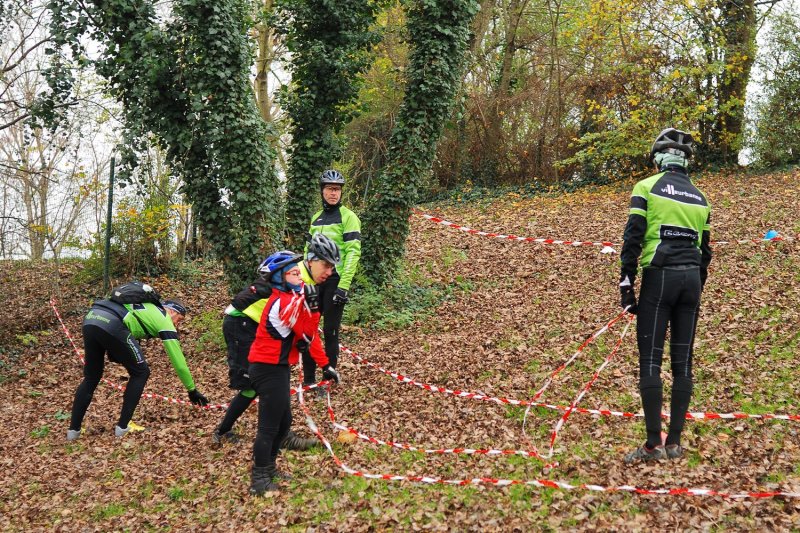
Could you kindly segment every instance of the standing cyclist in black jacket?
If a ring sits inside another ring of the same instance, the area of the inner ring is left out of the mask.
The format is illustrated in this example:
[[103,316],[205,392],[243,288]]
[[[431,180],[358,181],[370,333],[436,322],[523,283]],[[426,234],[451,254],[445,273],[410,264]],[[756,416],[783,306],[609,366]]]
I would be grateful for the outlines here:
[[[693,388],[692,369],[692,351],[701,293],[706,280],[711,259],[710,240],[710,206],[705,196],[692,182],[687,174],[688,159],[693,156],[693,140],[690,134],[670,127],[659,134],[651,149],[651,158],[660,172],[637,183],[633,189],[621,256],[621,275],[620,279],[621,305],[637,315],[637,340],[640,357],[640,389],[647,433],[646,443],[624,457],[625,463],[680,458],[683,453],[680,440]],[[670,356],[673,379],[669,428],[665,446],[661,439],[661,418],[663,389],[660,375],[667,325],[670,329]],[[642,267],[642,279],[638,307],[633,285],[638,270],[637,263]]]
[[[323,207],[312,216],[306,248],[306,253],[310,250],[314,237],[321,234],[332,240],[338,248],[340,259],[332,275],[319,285],[320,310],[323,316],[323,334],[325,351],[332,367],[336,367],[338,362],[339,348],[339,332],[345,304],[349,301],[351,284],[361,256],[361,222],[357,215],[351,210],[343,205],[341,201],[345,178],[338,170],[327,169],[320,176],[320,189]],[[316,362],[304,351],[302,357],[304,380],[304,385],[313,385],[316,380]]]

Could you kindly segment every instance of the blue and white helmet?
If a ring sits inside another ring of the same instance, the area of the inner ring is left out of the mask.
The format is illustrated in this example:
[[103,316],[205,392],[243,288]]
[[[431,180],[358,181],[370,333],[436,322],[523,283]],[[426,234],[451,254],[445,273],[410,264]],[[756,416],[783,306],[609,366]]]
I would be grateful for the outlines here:
[[282,272],[286,267],[297,263],[302,260],[302,255],[288,250],[276,252],[266,258],[260,265],[258,269],[258,274],[267,277],[276,272]]

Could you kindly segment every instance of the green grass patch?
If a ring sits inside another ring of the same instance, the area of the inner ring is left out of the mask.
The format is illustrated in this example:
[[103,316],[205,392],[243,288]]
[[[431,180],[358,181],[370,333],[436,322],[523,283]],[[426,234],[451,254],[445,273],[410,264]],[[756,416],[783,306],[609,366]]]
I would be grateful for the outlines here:
[[[191,318],[192,327],[201,333],[196,343],[196,350],[201,353],[216,354],[225,351],[226,347],[222,329],[222,317],[218,311],[207,311]],[[217,355],[211,355],[215,360]]]
[[47,437],[50,433],[51,429],[49,425],[43,425],[31,431],[30,435],[35,438],[42,438]]
[[452,294],[454,287],[434,284],[426,276],[416,282],[412,280],[413,272],[401,274],[381,289],[368,284],[358,291],[355,296],[345,308],[344,315],[344,323],[380,330],[394,330],[408,327],[418,320],[431,316],[439,305]]
[[127,509],[124,505],[116,503],[112,503],[104,505],[96,507],[92,514],[95,520],[103,520],[123,515]]

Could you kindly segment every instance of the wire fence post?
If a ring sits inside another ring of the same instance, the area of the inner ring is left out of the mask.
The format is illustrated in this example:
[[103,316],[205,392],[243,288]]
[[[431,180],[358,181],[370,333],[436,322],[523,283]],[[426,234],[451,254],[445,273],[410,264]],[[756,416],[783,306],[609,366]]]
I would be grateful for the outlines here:
[[110,251],[111,245],[112,223],[113,191],[114,184],[115,158],[113,155],[110,161],[109,187],[108,192],[108,202],[106,222],[105,243],[103,279],[103,291],[106,295],[110,288]]

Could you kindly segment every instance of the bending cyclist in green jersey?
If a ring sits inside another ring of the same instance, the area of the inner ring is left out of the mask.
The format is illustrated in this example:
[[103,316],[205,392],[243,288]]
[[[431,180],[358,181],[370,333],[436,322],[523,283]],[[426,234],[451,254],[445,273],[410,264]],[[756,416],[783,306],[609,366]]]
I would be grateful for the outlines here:
[[72,409],[71,421],[67,434],[68,441],[78,439],[84,417],[103,374],[106,354],[111,361],[124,366],[129,374],[129,379],[124,391],[122,408],[115,430],[116,437],[123,437],[129,430],[129,423],[138,404],[151,371],[137,340],[148,338],[160,338],[178,377],[188,392],[189,399],[194,405],[203,406],[208,404],[207,398],[197,390],[181,349],[176,328],[185,317],[186,307],[178,300],[164,300],[160,306],[152,303],[132,304],[122,304],[107,300],[97,300],[84,318],[82,329],[84,344],[85,363],[83,372],[84,378],[76,391]]

